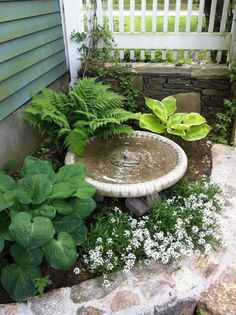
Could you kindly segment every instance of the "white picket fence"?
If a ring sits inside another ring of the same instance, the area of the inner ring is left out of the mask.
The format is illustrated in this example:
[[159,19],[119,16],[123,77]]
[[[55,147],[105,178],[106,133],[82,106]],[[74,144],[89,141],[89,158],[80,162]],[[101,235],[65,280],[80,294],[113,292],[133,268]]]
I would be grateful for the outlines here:
[[[156,0],[152,0],[152,5],[147,5],[146,0],[141,0],[141,4],[138,10],[135,0],[129,0],[129,9],[124,8],[124,0],[118,0],[118,5],[112,0],[96,0],[97,4],[96,15],[98,24],[102,26],[107,22],[109,28],[113,35],[116,50],[119,50],[120,59],[124,60],[124,55],[127,50],[130,55],[130,60],[133,60],[139,50],[139,60],[145,60],[145,52],[149,51],[151,60],[155,60],[157,50],[161,51],[163,60],[165,60],[167,51],[173,50],[173,60],[178,59],[178,54],[180,50],[183,52],[183,58],[188,59],[190,52],[192,57],[197,62],[199,58],[199,52],[204,51],[206,58],[209,58],[211,51],[217,51],[216,61],[221,63],[222,55],[222,51],[227,52],[227,58],[229,62],[236,57],[236,10],[234,10],[234,17],[231,32],[226,32],[227,15],[229,10],[230,0],[224,0],[220,24],[220,28],[218,32],[214,31],[216,12],[217,0],[212,0],[209,19],[208,29],[203,32],[205,0],[200,0],[199,5],[197,9],[193,9],[193,0],[187,0],[187,5],[183,11],[181,0],[176,0],[175,8],[170,11],[170,0],[164,0],[164,4],[160,10],[160,1]],[[78,49],[78,44],[71,40],[71,35],[72,31],[81,32],[85,31],[85,19],[87,24],[87,30],[92,19],[90,0],[72,0],[60,0],[61,4],[68,63],[70,70],[72,83],[75,82],[80,64]],[[194,32],[191,28],[191,23],[195,18],[195,27]],[[180,20],[184,21],[184,30]],[[172,25],[169,24],[172,18]]]

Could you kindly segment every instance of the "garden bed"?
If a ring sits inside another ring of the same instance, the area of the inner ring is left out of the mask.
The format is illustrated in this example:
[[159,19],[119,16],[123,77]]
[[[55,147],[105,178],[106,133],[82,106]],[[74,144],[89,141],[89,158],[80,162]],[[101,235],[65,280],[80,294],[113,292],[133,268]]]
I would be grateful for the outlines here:
[[[183,148],[186,153],[188,157],[188,169],[186,173],[185,178],[189,179],[193,179],[203,175],[210,176],[212,163],[211,158],[211,143],[205,140],[201,140],[196,142],[186,142],[179,140],[176,142]],[[68,270],[64,271],[60,270],[59,271],[52,268],[45,262],[42,269],[44,275],[49,275],[52,281],[52,285],[45,290],[48,292],[61,287],[66,287],[76,285],[82,282],[95,277],[97,274],[90,274],[82,265],[79,258],[76,263],[73,267]],[[52,160],[56,163],[57,167],[58,166],[63,163],[63,156],[52,150],[46,149],[47,145],[47,141],[41,145],[39,149],[35,154],[38,158]],[[0,303],[8,303],[12,302],[8,295],[5,291],[1,285],[0,288]],[[111,202],[119,207],[124,210],[125,208],[123,200],[114,200],[111,198],[106,198],[104,203],[108,206]],[[80,275],[76,275],[73,271],[75,267],[79,267],[81,271]]]

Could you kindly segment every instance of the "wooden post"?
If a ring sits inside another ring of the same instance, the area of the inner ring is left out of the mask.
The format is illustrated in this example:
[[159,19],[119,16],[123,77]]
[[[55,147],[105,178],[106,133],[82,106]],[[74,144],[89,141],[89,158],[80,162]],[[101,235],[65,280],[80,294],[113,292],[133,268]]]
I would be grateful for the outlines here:
[[82,0],[60,0],[61,11],[62,17],[62,21],[64,36],[67,61],[70,73],[70,85],[74,85],[77,80],[78,72],[81,68],[81,64],[80,55],[78,51],[78,43],[71,39],[71,34],[73,31],[78,32],[84,32]]

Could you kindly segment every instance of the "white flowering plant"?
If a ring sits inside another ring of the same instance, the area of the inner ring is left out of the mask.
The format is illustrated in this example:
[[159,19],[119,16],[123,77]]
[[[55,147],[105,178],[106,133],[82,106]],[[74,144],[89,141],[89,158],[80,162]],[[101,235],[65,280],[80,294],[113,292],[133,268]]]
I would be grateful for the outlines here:
[[207,178],[202,178],[194,182],[190,182],[184,181],[166,192],[162,201],[154,205],[148,216],[144,216],[140,218],[136,218],[116,207],[108,208],[104,208],[90,228],[87,241],[82,245],[84,263],[91,272],[104,275],[104,284],[109,285],[108,274],[117,270],[129,271],[137,262],[142,261],[148,264],[152,261],[156,261],[166,264],[173,262],[178,262],[182,257],[198,255],[202,252],[209,253],[212,249],[212,245],[223,245],[221,233],[220,218],[220,213],[224,206],[224,200],[220,193],[220,189],[217,185],[210,183]]

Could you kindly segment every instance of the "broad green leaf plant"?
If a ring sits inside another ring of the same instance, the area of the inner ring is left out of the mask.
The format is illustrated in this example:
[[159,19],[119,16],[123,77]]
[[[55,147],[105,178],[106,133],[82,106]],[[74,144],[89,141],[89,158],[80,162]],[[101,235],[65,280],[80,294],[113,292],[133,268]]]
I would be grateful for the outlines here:
[[84,242],[87,236],[87,228],[84,220],[92,213],[96,206],[92,197],[95,192],[95,187],[85,182],[85,167],[79,164],[62,166],[56,174],[48,162],[32,157],[27,157],[20,173],[21,178],[17,181],[5,174],[0,173],[0,251],[1,283],[12,299],[16,301],[24,301],[39,292],[37,279],[42,279],[40,266],[44,258],[52,268],[63,270],[70,268],[76,261],[77,256],[76,247]]
[[212,127],[206,124],[206,119],[198,113],[176,113],[177,108],[176,105],[176,99],[172,96],[170,96],[165,98],[161,101],[149,98],[145,98],[145,103],[151,110],[154,114],[144,114],[140,116],[140,127],[151,131],[155,133],[162,134],[169,134],[179,136],[183,139],[189,141],[194,141],[199,140],[207,136]]

